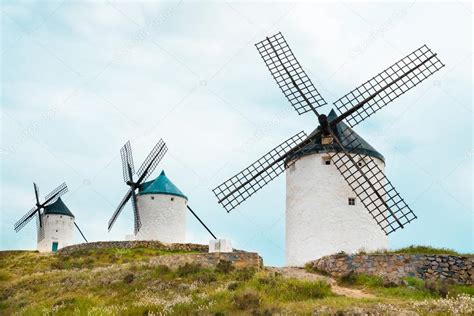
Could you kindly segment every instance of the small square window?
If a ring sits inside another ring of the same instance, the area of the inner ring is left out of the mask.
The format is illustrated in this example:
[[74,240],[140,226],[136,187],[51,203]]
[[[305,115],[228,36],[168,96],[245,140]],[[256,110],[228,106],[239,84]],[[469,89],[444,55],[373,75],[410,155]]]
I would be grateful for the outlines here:
[[348,198],[348,204],[352,206],[356,205],[355,204],[355,198]]
[[330,165],[331,163],[330,157],[323,157],[322,160],[324,165]]
[[154,196],[151,196],[151,200],[154,200]]
[[174,201],[174,197],[171,197],[171,201]]

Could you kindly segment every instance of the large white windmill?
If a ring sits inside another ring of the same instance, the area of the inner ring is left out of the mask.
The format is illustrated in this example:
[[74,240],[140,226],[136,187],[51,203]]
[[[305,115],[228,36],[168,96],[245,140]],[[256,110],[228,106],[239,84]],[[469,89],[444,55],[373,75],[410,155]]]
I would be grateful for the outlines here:
[[87,240],[75,221],[74,215],[64,203],[60,197],[69,190],[65,182],[45,196],[45,202],[40,203],[39,198],[39,187],[33,182],[36,202],[35,206],[29,211],[18,221],[14,225],[15,232],[19,231],[36,216],[37,228],[37,249],[41,252],[55,252],[62,248],[73,244],[74,240],[74,226],[79,231],[83,239],[87,242]]
[[331,110],[328,116],[318,113],[317,108],[327,104],[297,61],[281,32],[256,44],[257,49],[278,85],[298,114],[313,112],[318,120],[318,126],[308,137],[303,131],[280,144],[244,170],[212,190],[219,202],[229,212],[279,175],[286,170],[286,265],[302,265],[310,260],[342,251],[352,253],[361,249],[374,250],[387,247],[387,235],[411,222],[416,216],[398,193],[384,174],[385,162],[383,156],[351,129],[401,95],[421,82],[444,66],[434,53],[425,45],[416,50],[338,100],[334,102],[339,114]]

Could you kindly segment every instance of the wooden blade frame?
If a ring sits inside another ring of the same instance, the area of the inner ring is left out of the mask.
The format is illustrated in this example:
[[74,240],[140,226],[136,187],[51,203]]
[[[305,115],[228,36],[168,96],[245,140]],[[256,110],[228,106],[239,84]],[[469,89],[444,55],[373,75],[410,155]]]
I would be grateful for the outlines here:
[[297,112],[300,115],[319,107],[324,106],[326,102],[311,81],[301,66],[281,33],[278,33],[256,44],[255,45],[258,51],[276,82],[287,99]]
[[425,45],[400,60],[374,77],[333,103],[341,114],[333,124],[334,125],[343,119],[347,122],[349,126],[353,127],[367,118],[397,98],[423,81],[445,66],[431,50]]
[[122,163],[123,175],[124,182],[126,182],[133,181],[132,177],[135,173],[135,169],[134,165],[133,158],[130,141],[126,141],[128,142],[122,147],[120,151]]
[[[344,178],[353,191],[386,235],[390,234],[400,228],[417,218],[416,216],[397,191],[371,156],[355,153],[361,145],[360,141],[352,133],[348,127],[341,134],[346,135],[346,139],[341,139],[342,135],[336,135],[331,131],[332,135],[336,142],[340,150],[331,155],[331,160]],[[352,148],[349,152],[345,146]]]
[[137,173],[138,177],[137,183],[140,184],[148,178],[153,172],[158,164],[163,158],[167,151],[167,147],[164,141],[161,138],[158,143],[154,147],[140,167]]
[[242,171],[212,190],[217,198],[219,203],[229,212],[263,187],[279,175],[285,170],[285,160],[290,150],[302,143],[307,136],[303,131],[288,139],[270,151],[258,160]]

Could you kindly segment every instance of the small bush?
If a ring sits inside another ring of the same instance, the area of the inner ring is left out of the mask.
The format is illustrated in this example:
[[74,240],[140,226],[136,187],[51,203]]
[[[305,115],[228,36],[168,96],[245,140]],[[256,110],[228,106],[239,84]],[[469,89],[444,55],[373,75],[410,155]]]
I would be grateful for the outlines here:
[[163,274],[167,274],[171,271],[169,267],[165,265],[159,265],[155,268],[155,272],[161,275]]
[[215,270],[218,272],[227,274],[234,270],[234,267],[231,261],[224,260],[220,260],[216,266]]
[[260,297],[259,293],[254,290],[248,289],[245,290],[234,294],[232,302],[235,307],[240,310],[244,310],[248,309],[257,308],[260,306]]
[[256,272],[257,271],[253,268],[242,268],[244,269],[239,269],[235,271],[235,279],[238,281],[247,281],[253,278]]
[[56,261],[55,261],[50,264],[51,269],[54,269],[61,270],[65,269],[65,263],[62,261],[58,261],[60,260]]
[[318,299],[326,297],[331,295],[330,285],[323,281],[312,282],[310,281],[305,281],[294,279],[287,280],[281,285],[276,290],[280,292],[280,299],[288,301],[301,301],[311,299]]
[[353,271],[350,271],[350,272],[340,277],[339,282],[342,284],[349,285],[353,285],[373,287],[383,287],[384,285],[384,281],[381,277],[363,274],[358,274]]
[[126,275],[125,276],[123,280],[124,280],[124,283],[129,284],[131,284],[134,280],[135,278],[134,274],[130,273]]
[[232,282],[228,284],[227,289],[230,291],[234,291],[239,287],[240,283],[238,282]]
[[177,272],[178,276],[183,277],[193,274],[199,273],[198,272],[202,269],[200,264],[189,263],[185,263],[185,265],[178,267]]
[[207,270],[202,270],[194,274],[193,279],[202,283],[207,284],[217,281],[217,278],[214,272]]
[[446,282],[442,282],[434,280],[425,280],[425,289],[432,293],[440,296],[444,298],[447,297],[449,291],[448,289],[448,285]]

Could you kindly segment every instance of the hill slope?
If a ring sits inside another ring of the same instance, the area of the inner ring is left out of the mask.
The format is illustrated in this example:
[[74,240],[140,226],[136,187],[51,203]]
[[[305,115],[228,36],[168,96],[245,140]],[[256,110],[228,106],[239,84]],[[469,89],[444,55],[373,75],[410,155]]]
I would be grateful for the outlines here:
[[[427,285],[421,280],[407,280],[405,286],[386,288],[375,277],[359,276],[336,281],[316,274],[310,274],[301,269],[267,268],[257,271],[253,269],[236,269],[227,262],[220,262],[216,268],[203,268],[192,263],[176,269],[150,264],[152,258],[159,256],[173,256],[178,252],[146,248],[124,249],[112,248],[81,251],[68,254],[42,254],[35,252],[8,251],[0,252],[0,314],[5,315],[16,313],[26,315],[54,314],[63,315],[77,314],[102,315],[188,314],[197,312],[201,314],[219,314],[252,313],[256,314],[287,313],[320,313],[329,314],[346,312],[352,314],[361,312],[405,314],[448,313],[457,314],[474,312],[474,292],[472,287],[450,286],[444,289],[437,285]],[[450,298],[443,299],[444,292],[449,292]]]

